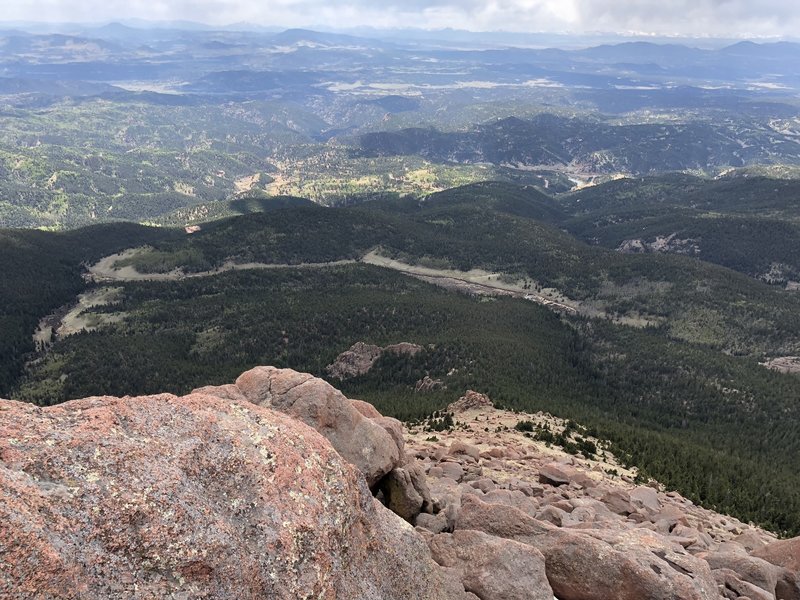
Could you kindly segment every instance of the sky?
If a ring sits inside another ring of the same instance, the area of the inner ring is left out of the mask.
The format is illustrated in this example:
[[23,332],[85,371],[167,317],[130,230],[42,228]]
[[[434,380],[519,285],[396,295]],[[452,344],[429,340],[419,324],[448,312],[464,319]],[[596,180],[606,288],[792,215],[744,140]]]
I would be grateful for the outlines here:
[[1,0],[4,21],[97,22],[128,19],[171,20],[188,20],[217,25],[246,22],[265,26],[335,28],[367,27],[386,28],[410,27],[429,29],[451,28],[484,31],[567,32],[573,33],[605,32],[684,36],[749,37],[796,37],[800,26],[800,3],[796,0]]

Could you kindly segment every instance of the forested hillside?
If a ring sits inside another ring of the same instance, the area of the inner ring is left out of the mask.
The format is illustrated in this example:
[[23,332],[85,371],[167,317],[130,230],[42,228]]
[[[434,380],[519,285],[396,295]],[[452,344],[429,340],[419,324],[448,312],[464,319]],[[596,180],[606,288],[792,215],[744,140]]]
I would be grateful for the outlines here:
[[739,177],[711,181],[685,176],[672,175],[638,180],[620,180],[585,189],[560,198],[560,204],[570,216],[561,225],[589,243],[629,252],[655,252],[684,254],[727,267],[773,284],[783,285],[800,279],[800,186],[795,180],[779,180],[762,177]]
[[[599,435],[613,441],[619,454],[697,501],[783,531],[800,529],[800,480],[791,466],[800,456],[797,443],[799,378],[769,371],[747,359],[730,357],[708,348],[667,339],[658,329],[640,330],[596,320],[561,317],[526,300],[473,298],[449,292],[384,269],[356,265],[332,268],[246,271],[173,282],[126,283],[120,304],[96,310],[126,313],[124,323],[69,337],[56,344],[48,359],[30,372],[18,396],[44,404],[95,394],[153,393],[166,390],[181,393],[202,385],[229,382],[239,371],[263,363],[326,375],[325,366],[357,340],[382,345],[408,340],[426,347],[416,356],[386,354],[366,375],[336,383],[349,394],[372,401],[382,412],[407,420],[421,418],[457,399],[467,388],[486,392],[501,405],[530,411],[545,410],[589,424]],[[415,385],[426,376],[443,383],[437,390],[415,393]]]
[[0,333],[0,394],[7,394],[20,374],[26,355],[34,350],[32,336],[38,320],[60,306],[74,301],[76,295],[86,287],[82,274],[85,263],[91,263],[106,255],[128,247],[149,243],[176,234],[172,232],[129,224],[95,226],[70,232],[56,233],[28,230],[0,230]]
[[141,271],[169,271],[179,266],[188,271],[203,271],[222,265],[225,261],[299,264],[358,258],[378,246],[383,254],[408,262],[465,270],[478,267],[501,273],[539,289],[551,287],[578,304],[585,315],[604,315],[617,320],[662,326],[671,337],[702,343],[731,353],[761,357],[800,353],[800,297],[775,286],[768,286],[742,274],[694,258],[661,253],[625,254],[582,242],[557,227],[565,218],[561,205],[533,188],[494,183],[465,186],[430,196],[422,201],[412,198],[378,200],[347,208],[332,209],[313,207],[249,215],[217,222],[190,238],[154,244],[154,249],[128,260]]

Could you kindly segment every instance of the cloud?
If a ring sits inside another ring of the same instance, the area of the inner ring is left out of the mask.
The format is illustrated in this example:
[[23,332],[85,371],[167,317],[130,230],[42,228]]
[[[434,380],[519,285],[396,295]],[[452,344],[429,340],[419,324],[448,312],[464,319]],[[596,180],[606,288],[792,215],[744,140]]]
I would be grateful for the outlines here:
[[342,28],[357,26],[442,28],[447,27],[477,30],[550,31],[605,31],[743,37],[758,35],[794,35],[800,25],[800,4],[782,0],[657,0],[266,0],[2,0],[5,20],[42,20],[82,22],[135,18],[159,20],[191,20],[220,25],[243,21],[274,26],[323,26]]
[[669,0],[665,1],[637,0],[622,2],[615,0],[573,0],[584,29],[632,31],[650,33],[678,33],[692,35],[705,35],[712,34],[736,37],[747,37],[755,35],[794,35],[800,22],[800,5],[784,0],[760,0],[756,3],[749,0]]

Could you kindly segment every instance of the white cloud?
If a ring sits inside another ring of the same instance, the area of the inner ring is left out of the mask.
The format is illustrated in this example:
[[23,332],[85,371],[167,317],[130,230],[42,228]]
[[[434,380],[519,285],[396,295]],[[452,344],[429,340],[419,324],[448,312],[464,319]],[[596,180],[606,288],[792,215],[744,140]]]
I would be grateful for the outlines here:
[[794,35],[800,26],[800,4],[787,0],[662,0],[261,0],[3,0],[4,20],[95,21],[134,18],[161,20],[183,19],[218,24],[245,21],[274,26],[325,26],[342,28],[356,26],[441,28],[446,27],[480,30],[551,31],[629,31],[665,34],[702,35],[711,34],[735,37],[755,35]]

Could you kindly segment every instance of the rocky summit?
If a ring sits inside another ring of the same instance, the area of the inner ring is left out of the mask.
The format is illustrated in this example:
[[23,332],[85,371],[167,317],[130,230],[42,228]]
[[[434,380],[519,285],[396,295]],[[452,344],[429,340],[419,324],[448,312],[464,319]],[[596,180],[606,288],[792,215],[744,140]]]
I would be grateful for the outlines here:
[[759,528],[697,506],[654,482],[638,486],[633,472],[622,467],[599,440],[590,440],[596,451],[572,456],[532,435],[532,431],[562,432],[571,425],[546,414],[521,414],[495,409],[488,397],[471,391],[449,408],[454,427],[433,432],[428,422],[407,428],[364,402],[349,399],[323,380],[289,370],[258,366],[226,386],[200,388],[187,396],[93,397],[47,408],[0,400],[0,598],[246,598],[560,600],[800,600],[800,539],[780,540]]

